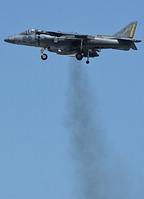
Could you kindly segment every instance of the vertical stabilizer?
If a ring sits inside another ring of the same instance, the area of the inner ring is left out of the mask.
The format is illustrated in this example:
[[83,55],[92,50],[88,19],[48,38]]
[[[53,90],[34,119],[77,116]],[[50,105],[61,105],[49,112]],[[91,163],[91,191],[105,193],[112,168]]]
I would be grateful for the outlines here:
[[136,31],[137,21],[133,22],[132,22],[121,30],[115,34],[113,36],[117,38],[133,38],[134,37],[135,29]]

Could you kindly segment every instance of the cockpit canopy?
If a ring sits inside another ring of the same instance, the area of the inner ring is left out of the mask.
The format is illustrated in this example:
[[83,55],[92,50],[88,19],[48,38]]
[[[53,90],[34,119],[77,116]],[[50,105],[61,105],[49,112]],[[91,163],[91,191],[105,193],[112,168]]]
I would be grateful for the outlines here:
[[38,33],[38,29],[29,29],[25,31],[19,34],[23,35],[31,35],[36,33],[37,31]]

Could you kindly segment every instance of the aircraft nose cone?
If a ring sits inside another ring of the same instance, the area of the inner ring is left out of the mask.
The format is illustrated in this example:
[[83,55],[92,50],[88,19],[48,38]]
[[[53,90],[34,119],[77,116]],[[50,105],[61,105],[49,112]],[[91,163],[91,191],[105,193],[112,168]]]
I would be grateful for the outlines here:
[[6,42],[11,43],[15,43],[15,39],[13,37],[9,37],[3,40]]

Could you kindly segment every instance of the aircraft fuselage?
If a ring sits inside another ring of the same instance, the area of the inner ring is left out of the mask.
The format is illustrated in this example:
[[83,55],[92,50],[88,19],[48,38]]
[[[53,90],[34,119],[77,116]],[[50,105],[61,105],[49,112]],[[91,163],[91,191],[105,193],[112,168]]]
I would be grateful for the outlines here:
[[76,58],[80,61],[83,57],[87,57],[87,63],[89,63],[89,57],[95,57],[99,56],[97,52],[100,52],[102,48],[103,49],[111,49],[126,50],[130,50],[130,48],[137,50],[136,45],[135,47],[135,42],[140,42],[140,40],[133,39],[133,37],[136,27],[137,22],[132,22],[123,29],[117,33],[111,36],[103,35],[99,35],[95,36],[69,33],[44,31],[36,29],[30,29],[15,36],[9,37],[4,40],[4,41],[15,44],[20,45],[39,47],[42,48],[41,51],[41,57],[43,60],[47,59],[47,55],[43,53],[45,49],[46,49],[51,52],[64,55],[71,55],[75,54]]

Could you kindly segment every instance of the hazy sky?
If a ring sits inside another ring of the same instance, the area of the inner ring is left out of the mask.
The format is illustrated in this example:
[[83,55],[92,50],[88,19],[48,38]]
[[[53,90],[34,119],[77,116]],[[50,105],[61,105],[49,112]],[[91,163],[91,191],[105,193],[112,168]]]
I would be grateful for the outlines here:
[[125,1],[103,0],[99,1],[91,0],[86,2],[82,1],[51,1],[47,0],[39,1],[30,0],[20,1],[1,0],[0,15],[1,20],[0,71],[0,199],[7,199],[74,199],[122,199],[143,199],[144,193],[144,73],[144,51],[143,42],[137,45],[139,51],[125,51],[104,50],[100,53],[100,57],[91,60],[89,65],[85,65],[85,58],[81,63],[72,58],[65,56],[60,56],[48,52],[49,57],[47,61],[40,60],[40,48],[19,46],[6,43],[2,40],[7,37],[21,32],[29,28],[36,28],[53,31],[76,32],[86,34],[113,34],[132,21],[138,21],[135,37],[143,40],[144,14],[143,10],[144,4],[143,0],[133,1]]

